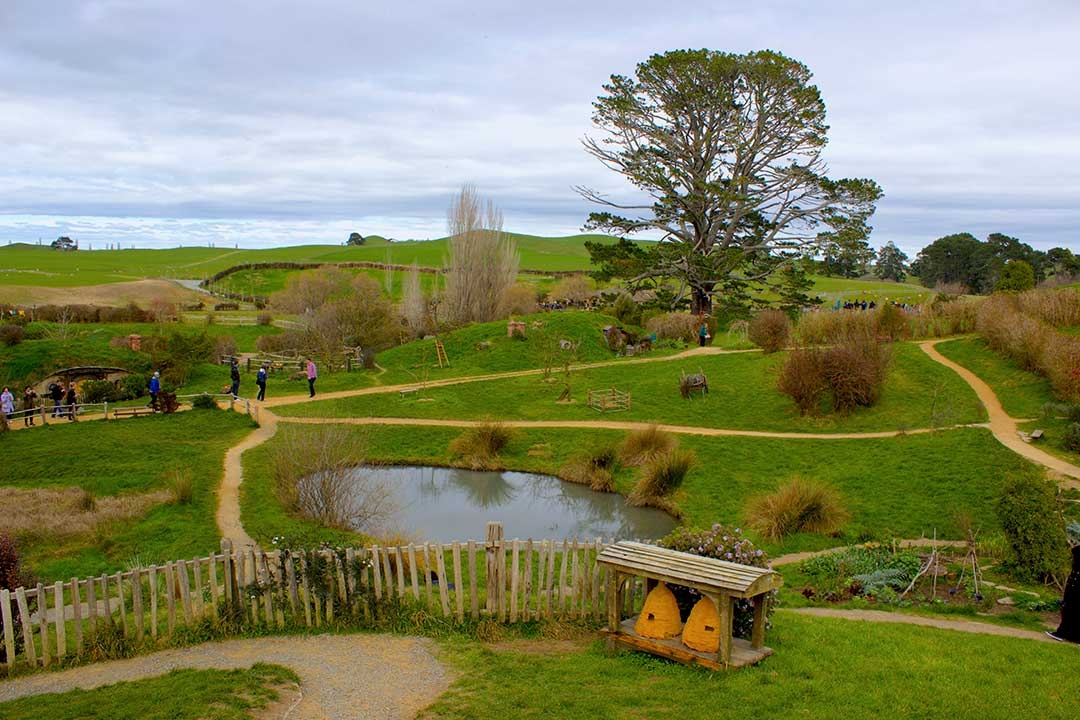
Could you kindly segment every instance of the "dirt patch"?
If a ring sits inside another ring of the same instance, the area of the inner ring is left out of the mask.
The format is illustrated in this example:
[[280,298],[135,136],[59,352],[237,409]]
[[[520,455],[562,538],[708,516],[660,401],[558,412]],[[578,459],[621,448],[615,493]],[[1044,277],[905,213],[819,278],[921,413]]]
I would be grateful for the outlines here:
[[25,305],[64,304],[74,303],[101,306],[124,306],[133,302],[141,307],[147,307],[156,302],[175,303],[192,303],[205,300],[206,296],[166,280],[148,279],[144,280],[78,287],[60,288],[54,287],[9,285],[0,287],[0,303]]
[[173,497],[169,491],[161,490],[154,492],[95,498],[79,488],[73,487],[60,490],[0,487],[0,531],[5,531],[17,536],[29,533],[52,538],[71,537],[90,533],[99,526],[142,516],[153,507],[168,501]]

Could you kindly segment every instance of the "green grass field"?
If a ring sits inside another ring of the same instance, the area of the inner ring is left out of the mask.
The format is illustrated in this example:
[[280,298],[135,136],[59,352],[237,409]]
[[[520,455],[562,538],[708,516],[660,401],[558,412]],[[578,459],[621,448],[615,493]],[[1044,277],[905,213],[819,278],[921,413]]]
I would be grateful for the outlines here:
[[80,488],[97,500],[154,491],[170,491],[173,478],[178,471],[190,477],[193,489],[191,503],[181,504],[167,498],[152,505],[144,514],[119,521],[90,522],[80,507],[53,509],[62,523],[65,517],[91,527],[86,532],[68,533],[63,524],[50,531],[32,529],[17,536],[25,559],[40,579],[63,580],[125,569],[137,563],[146,564],[205,555],[219,548],[219,536],[215,518],[217,492],[225,451],[252,430],[251,422],[246,416],[222,411],[196,411],[123,420],[79,422],[55,421],[47,427],[21,430],[4,435],[5,455],[19,461],[0,464],[0,486],[26,490]]
[[294,672],[282,666],[257,663],[247,670],[175,670],[161,676],[139,681],[118,683],[91,690],[78,690],[62,693],[33,696],[0,704],[0,716],[10,720],[35,720],[42,717],[52,720],[80,720],[88,718],[119,720],[148,720],[152,719],[191,720],[210,718],[217,720],[246,720],[252,717],[251,711],[266,707],[268,702],[278,698],[275,686],[290,685],[301,682]]
[[477,643],[451,644],[446,654],[462,675],[451,690],[420,717],[448,719],[490,717],[589,719],[684,718],[689,714],[726,720],[750,716],[877,720],[882,717],[975,720],[1033,717],[1046,720],[1071,718],[1080,702],[1080,686],[1073,679],[1077,648],[896,625],[875,625],[838,619],[810,618],[778,612],[766,641],[776,653],[762,664],[727,673],[710,673],[635,653],[608,656],[597,642],[581,650],[554,643],[547,652],[530,645],[487,646]]
[[[557,404],[566,377],[556,366],[548,383],[537,375],[422,390],[423,403],[416,395],[403,399],[396,394],[368,395],[278,408],[282,416],[350,417],[355,416],[539,420],[543,419],[585,421],[608,419],[587,406],[587,390],[614,387],[632,393],[631,410],[610,415],[611,420],[661,423],[732,429],[790,432],[853,432],[892,431],[985,421],[985,416],[972,390],[954,373],[929,359],[914,344],[896,344],[890,374],[878,404],[846,416],[800,417],[792,401],[776,389],[776,379],[785,354],[764,355],[757,353],[706,356],[642,363],[623,362],[613,366],[572,371],[569,378],[574,404]],[[680,374],[704,371],[710,381],[710,393],[685,401],[678,393]],[[463,362],[487,352],[461,349]],[[429,369],[429,381],[444,375]],[[531,341],[514,341],[522,346]]]

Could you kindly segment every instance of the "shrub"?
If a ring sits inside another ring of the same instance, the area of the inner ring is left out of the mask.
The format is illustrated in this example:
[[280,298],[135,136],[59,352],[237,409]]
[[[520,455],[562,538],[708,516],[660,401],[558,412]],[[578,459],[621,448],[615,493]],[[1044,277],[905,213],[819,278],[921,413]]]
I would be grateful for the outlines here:
[[600,492],[614,492],[614,476],[618,463],[618,454],[616,449],[609,445],[576,454],[567,461],[560,470],[559,475],[570,482],[589,485],[592,490]]
[[8,346],[14,346],[22,342],[25,337],[25,331],[23,327],[15,324],[5,323],[0,326],[0,342]]
[[787,315],[780,310],[768,309],[757,313],[750,322],[748,333],[750,341],[760,347],[767,353],[772,353],[783,349],[788,343],[791,333],[791,322]]
[[621,464],[628,466],[639,466],[645,464],[656,456],[667,453],[674,449],[676,445],[676,441],[673,435],[660,430],[655,424],[639,430],[631,431],[626,437],[618,453]]
[[886,337],[890,340],[895,341],[909,337],[911,333],[907,318],[902,310],[890,302],[886,302],[876,310],[875,317],[879,337]]
[[82,398],[82,402],[91,403],[113,402],[119,399],[121,394],[117,385],[111,381],[105,380],[87,379],[80,384],[80,390]]
[[[0,589],[14,590],[19,587],[28,587],[36,584],[37,580],[32,572],[22,566],[16,542],[7,531],[1,531],[0,536]],[[17,653],[23,645],[23,637],[21,615],[17,612],[12,612],[12,627]],[[0,643],[0,661],[8,662],[6,643]]]
[[891,357],[888,347],[871,342],[863,342],[853,345],[843,345],[831,347],[824,351],[823,366],[824,378],[833,401],[834,410],[841,413],[847,413],[860,406],[869,407],[876,403],[885,380]]
[[[678,528],[658,542],[658,546],[692,554],[760,568],[769,568],[768,555],[743,536],[740,528],[714,524],[711,528],[704,530],[692,528]],[[753,622],[753,613],[751,604],[743,599],[735,602],[733,629],[735,637],[750,638]],[[679,604],[684,620],[700,596],[695,590],[673,585],[672,589]],[[775,592],[770,599],[768,611],[771,615],[775,600]]]
[[205,392],[194,397],[192,401],[192,405],[193,409],[210,409],[217,410],[219,407],[214,397]]
[[218,336],[214,343],[214,347],[213,356],[215,360],[221,358],[238,356],[238,348],[235,339],[230,335]]
[[268,326],[272,325],[273,319],[273,315],[268,312],[262,312],[257,315],[256,322],[258,326]]
[[846,593],[863,594],[878,586],[891,586],[895,589],[896,584],[905,579],[904,587],[921,570],[922,560],[914,549],[893,550],[882,545],[852,547],[809,558],[799,564],[798,570],[808,576],[813,585],[814,594],[828,598],[841,597]]
[[1071,422],[1066,428],[1063,435],[1062,443],[1065,448],[1074,452],[1080,452],[1080,422]]
[[824,353],[816,348],[797,348],[790,352],[780,372],[778,383],[778,391],[793,398],[802,415],[812,414],[818,412],[827,389],[824,372]]
[[[659,315],[649,318],[645,323],[645,330],[650,333],[655,333],[658,339],[674,339],[696,344],[698,340],[698,333],[703,320],[700,316],[684,312],[674,312]],[[715,335],[715,322],[710,319],[706,319],[710,335]]]
[[118,399],[123,400],[135,399],[141,397],[148,392],[148,388],[149,380],[148,376],[140,373],[133,373],[123,377],[119,382]]
[[194,485],[192,475],[190,469],[186,468],[177,468],[170,472],[169,479],[170,490],[173,496],[173,500],[175,504],[191,504],[194,493]]
[[641,474],[628,500],[633,505],[661,505],[658,501],[668,495],[681,485],[689,471],[697,464],[696,455],[691,451],[674,450],[654,457],[642,467]]
[[359,467],[363,462],[364,440],[342,426],[326,426],[310,431],[287,428],[281,432],[281,442],[276,445],[272,458],[271,477],[275,495],[287,510],[330,527],[376,534],[381,531],[381,527],[397,510],[392,489],[388,484],[375,481]]
[[1009,547],[1008,567],[1019,580],[1045,582],[1064,577],[1069,567],[1068,545],[1055,486],[1045,478],[1022,474],[1008,478],[995,508]]
[[472,469],[489,469],[495,467],[498,456],[516,434],[512,428],[502,423],[486,420],[470,428],[450,442],[449,449],[451,456],[462,458]]
[[630,325],[639,326],[641,322],[642,311],[640,307],[629,294],[623,293],[618,296],[613,305],[612,312],[613,316],[621,323]]
[[746,513],[750,523],[763,537],[777,542],[789,535],[800,532],[817,533],[831,533],[837,531],[849,518],[838,491],[827,483],[796,476],[772,493],[752,500]]
[[509,317],[513,315],[523,315],[535,313],[537,309],[537,301],[536,292],[533,287],[522,283],[516,283],[505,290],[500,301],[498,312],[499,317]]

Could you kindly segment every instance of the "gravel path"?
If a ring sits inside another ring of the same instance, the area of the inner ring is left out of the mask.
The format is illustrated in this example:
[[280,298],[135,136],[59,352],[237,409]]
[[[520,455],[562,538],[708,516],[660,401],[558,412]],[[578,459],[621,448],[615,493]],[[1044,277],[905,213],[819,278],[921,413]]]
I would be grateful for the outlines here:
[[353,634],[233,640],[159,652],[134,658],[107,662],[51,673],[42,673],[0,682],[0,702],[30,695],[91,688],[165,674],[175,668],[218,669],[246,668],[260,661],[288,666],[301,677],[299,703],[287,713],[289,720],[397,719],[412,718],[448,688],[453,678],[435,657],[436,644],[428,639],[382,635]]

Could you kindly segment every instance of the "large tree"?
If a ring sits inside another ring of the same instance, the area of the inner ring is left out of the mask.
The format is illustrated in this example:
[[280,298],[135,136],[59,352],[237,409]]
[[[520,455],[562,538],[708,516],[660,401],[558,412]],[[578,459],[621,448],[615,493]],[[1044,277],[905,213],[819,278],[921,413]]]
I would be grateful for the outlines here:
[[897,282],[903,282],[906,278],[906,265],[908,258],[893,242],[889,241],[878,251],[874,272],[877,277],[883,280],[891,280]]
[[744,297],[748,286],[765,285],[781,266],[800,256],[814,253],[830,237],[864,236],[881,189],[870,179],[830,179],[821,153],[828,139],[824,103],[806,65],[773,51],[760,51],[742,55],[701,50],[668,52],[638,64],[635,78],[613,75],[594,105],[594,123],[602,136],[584,138],[586,151],[623,176],[649,199],[643,204],[618,204],[592,189],[579,187],[581,195],[610,209],[591,214],[585,228],[623,236],[640,231],[660,231],[663,241],[644,247],[627,244],[589,246],[601,276],[620,277],[634,285],[674,278],[677,284],[675,302],[689,293],[692,312],[710,311],[714,297]]

